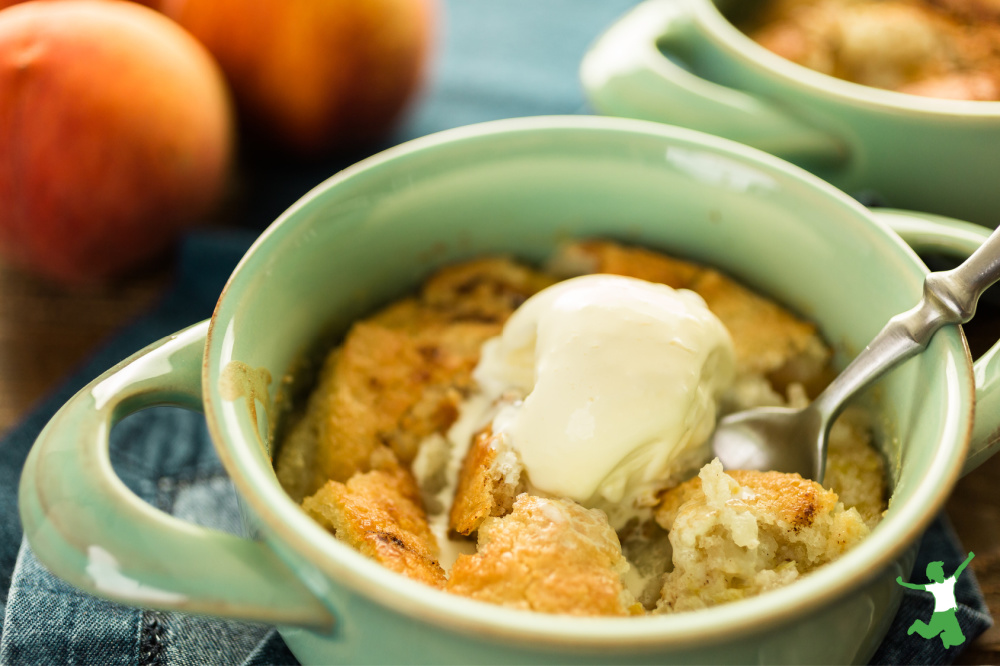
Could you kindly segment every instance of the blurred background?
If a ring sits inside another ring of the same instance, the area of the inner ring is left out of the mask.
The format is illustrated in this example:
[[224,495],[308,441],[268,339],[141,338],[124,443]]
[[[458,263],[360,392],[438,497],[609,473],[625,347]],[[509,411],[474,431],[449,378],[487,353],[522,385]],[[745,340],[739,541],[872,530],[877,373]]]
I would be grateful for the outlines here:
[[[307,191],[344,167],[401,141],[457,126],[506,117],[587,112],[576,71],[587,45],[635,2],[628,0],[505,0],[502,7],[484,0],[362,0],[358,2],[183,0],[146,1],[162,10],[160,15],[127,0],[5,3],[13,6],[0,19],[0,207],[0,434],[7,430],[117,328],[155,305],[174,283],[179,245],[192,236],[215,235],[246,243]],[[188,151],[182,158],[202,164],[175,166],[180,159],[167,151]],[[182,49],[188,61],[166,73]],[[148,32],[164,33],[152,47]]]

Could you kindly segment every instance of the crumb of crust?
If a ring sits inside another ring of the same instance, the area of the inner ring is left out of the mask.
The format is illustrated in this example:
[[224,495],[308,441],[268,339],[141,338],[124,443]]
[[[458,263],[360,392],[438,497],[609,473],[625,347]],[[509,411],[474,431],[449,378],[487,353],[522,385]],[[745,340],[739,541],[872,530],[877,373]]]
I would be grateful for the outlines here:
[[449,516],[449,527],[453,531],[466,536],[477,530],[486,518],[503,516],[510,512],[516,496],[521,488],[522,465],[514,452],[501,435],[493,433],[492,427],[488,426],[475,435],[464,460],[459,475]]
[[503,257],[487,257],[444,268],[430,278],[421,291],[422,303],[455,319],[467,319],[502,323],[529,297],[554,283],[553,277]]
[[389,569],[438,588],[444,588],[445,574],[437,560],[438,547],[420,503],[418,487],[411,474],[386,456],[376,456],[376,462],[381,468],[353,476],[346,484],[330,481],[314,494],[303,501],[302,506],[306,513],[341,540]]
[[798,318],[771,301],[760,296],[717,271],[694,263],[677,259],[648,249],[623,246],[607,241],[584,241],[563,246],[553,261],[553,270],[571,271],[575,274],[590,273],[604,273],[627,276],[665,284],[676,289],[683,288],[697,292],[730,333],[733,340],[738,374],[773,374],[784,383],[796,382],[806,385],[826,377],[820,377],[830,353],[822,342],[814,325]]
[[673,552],[673,570],[666,576],[656,612],[673,612],[696,609],[744,598],[786,584],[824,564],[833,560],[865,538],[870,530],[856,509],[844,509],[836,494],[798,475],[773,472],[741,471],[724,472],[717,459],[704,467],[699,476],[665,493],[655,519],[668,533]]
[[642,613],[642,609],[621,581],[629,566],[622,555],[617,536],[608,524],[603,512],[586,509],[569,500],[549,499],[522,494],[517,499],[510,514],[503,518],[487,518],[479,529],[478,553],[471,555],[460,555],[453,567],[446,588],[449,592],[517,609],[576,615],[624,615]]
[[625,276],[668,285],[675,289],[688,287],[705,268],[694,263],[673,258],[645,248],[625,246],[614,242],[597,240],[590,240],[566,244],[559,249],[547,267],[558,275],[565,277],[594,273],[603,273]]

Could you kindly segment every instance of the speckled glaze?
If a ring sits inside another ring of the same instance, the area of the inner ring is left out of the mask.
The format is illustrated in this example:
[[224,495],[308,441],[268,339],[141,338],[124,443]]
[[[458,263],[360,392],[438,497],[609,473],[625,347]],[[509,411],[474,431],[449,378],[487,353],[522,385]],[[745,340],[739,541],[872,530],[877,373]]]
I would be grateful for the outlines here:
[[[981,227],[900,212],[871,213],[843,194],[796,167],[753,149],[695,132],[635,120],[555,117],[503,121],[458,129],[410,142],[360,162],[309,192],[266,231],[241,261],[220,298],[214,317],[140,352],[95,380],[60,411],[40,436],[24,470],[20,496],[23,525],[36,555],[52,572],[89,592],[139,606],[181,610],[276,623],[293,652],[306,663],[582,663],[865,662],[883,636],[901,597],[894,577],[910,573],[917,537],[941,506],[964,467],[992,454],[1000,409],[996,348],[973,367],[960,331],[941,331],[923,355],[909,361],[876,387],[895,487],[893,506],[870,538],[840,560],[789,586],[752,599],[699,612],[640,618],[576,618],[518,612],[445,594],[390,572],[339,542],[313,522],[284,494],[272,470],[268,442],[278,381],[304,352],[344,330],[352,320],[414,287],[436,267],[484,253],[509,253],[530,261],[541,261],[563,238],[601,236],[654,247],[717,266],[816,321],[843,356],[863,346],[888,317],[916,303],[926,269],[889,224],[921,246],[968,253],[988,235]],[[241,539],[170,519],[131,495],[114,476],[108,461],[107,434],[111,424],[135,409],[164,402],[204,410],[216,447],[239,492],[249,538]],[[976,400],[983,415],[973,426]]]
[[995,228],[1000,220],[1000,102],[941,100],[877,89],[837,79],[785,60],[755,43],[731,24],[719,11],[739,0],[648,0],[623,17],[597,41],[582,62],[580,75],[591,104],[601,113],[663,122],[699,130],[752,145],[799,164],[851,194],[875,194],[889,205],[948,215]]

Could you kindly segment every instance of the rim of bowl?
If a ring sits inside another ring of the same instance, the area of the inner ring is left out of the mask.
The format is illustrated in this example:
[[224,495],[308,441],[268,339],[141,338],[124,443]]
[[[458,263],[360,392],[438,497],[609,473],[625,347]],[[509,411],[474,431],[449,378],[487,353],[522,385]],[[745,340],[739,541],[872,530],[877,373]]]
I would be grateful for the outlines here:
[[[598,649],[687,647],[712,639],[728,640],[799,617],[851,593],[892,562],[917,539],[946,500],[958,478],[971,434],[973,377],[967,344],[960,330],[944,331],[959,378],[956,400],[966,424],[957,426],[956,443],[937,447],[933,461],[912,492],[915,500],[897,508],[860,544],[835,561],[788,585],[745,600],[696,611],[663,615],[614,618],[592,618],[514,610],[449,594],[391,571],[339,541],[307,516],[279,485],[272,469],[259,465],[250,452],[253,445],[226,433],[238,431],[234,423],[223,429],[224,417],[215,406],[217,368],[212,365],[212,352],[216,345],[216,330],[224,302],[235,297],[232,286],[266,257],[266,250],[301,209],[343,181],[363,177],[398,157],[459,142],[518,133],[565,131],[653,135],[657,139],[693,143],[787,177],[794,177],[853,212],[858,225],[872,225],[882,233],[888,250],[897,252],[914,269],[910,278],[922,284],[921,262],[913,251],[884,224],[868,215],[863,205],[804,170],[748,146],[692,130],[641,120],[592,116],[542,116],[492,121],[439,132],[397,145],[354,164],[313,188],[283,213],[257,239],[237,265],[223,289],[210,322],[203,364],[203,391],[206,419],[215,447],[235,485],[260,522],[266,539],[275,537],[341,585],[393,611],[449,630],[491,638],[516,639],[531,644]],[[230,359],[220,358],[220,367]]]
[[753,67],[793,81],[807,88],[817,96],[835,99],[847,99],[858,105],[916,115],[931,115],[973,119],[1000,118],[1000,101],[979,101],[936,98],[905,93],[868,86],[825,74],[796,63],[772,52],[759,44],[739,29],[725,17],[714,0],[700,0],[692,3],[695,15],[705,28],[715,39],[715,43],[732,55],[740,57]]

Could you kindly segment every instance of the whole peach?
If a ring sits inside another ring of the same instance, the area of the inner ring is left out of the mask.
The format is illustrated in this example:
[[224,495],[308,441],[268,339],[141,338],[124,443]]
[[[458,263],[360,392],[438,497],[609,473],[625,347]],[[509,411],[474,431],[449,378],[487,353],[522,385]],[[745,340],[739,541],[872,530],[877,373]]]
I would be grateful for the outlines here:
[[[30,0],[0,0],[0,9],[27,1]],[[158,0],[130,0],[141,4],[152,7]]]
[[190,31],[215,55],[228,79],[243,117],[260,133],[301,155],[314,156],[345,146],[373,140],[389,128],[419,85],[431,44],[437,9],[434,0],[187,0],[160,0],[159,9]]
[[113,0],[54,0],[18,4],[0,11],[0,252],[8,261],[63,283],[97,282],[129,272],[164,251],[182,229],[199,221],[219,200],[227,183],[233,149],[233,119],[224,79],[209,53],[179,26],[157,12],[135,3]]

